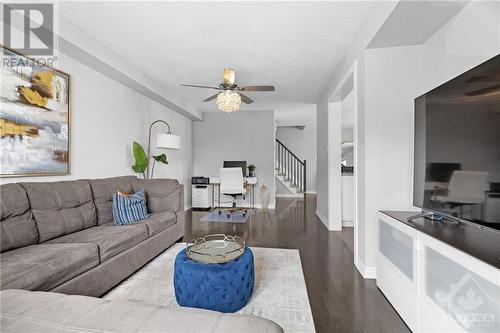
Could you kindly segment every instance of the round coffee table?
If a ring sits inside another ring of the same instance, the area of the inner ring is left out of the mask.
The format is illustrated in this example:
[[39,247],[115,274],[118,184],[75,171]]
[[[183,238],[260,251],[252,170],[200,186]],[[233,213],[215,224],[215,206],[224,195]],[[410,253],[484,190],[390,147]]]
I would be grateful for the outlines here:
[[[251,297],[254,285],[254,260],[252,251],[248,248],[242,249],[243,254],[234,259],[227,262],[221,262],[221,250],[218,246],[216,250],[211,250],[209,245],[205,251],[212,251],[216,252],[217,263],[198,262],[189,258],[190,251],[189,247],[180,251],[176,257],[174,267],[174,286],[177,303],[182,306],[200,308],[222,312],[226,313],[238,311],[246,305]],[[233,248],[228,245],[229,251]]]

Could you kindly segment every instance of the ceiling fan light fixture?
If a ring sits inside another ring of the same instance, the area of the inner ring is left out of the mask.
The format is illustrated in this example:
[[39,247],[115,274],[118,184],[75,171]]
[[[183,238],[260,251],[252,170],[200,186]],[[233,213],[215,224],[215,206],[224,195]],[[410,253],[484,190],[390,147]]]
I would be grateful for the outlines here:
[[234,112],[239,110],[241,102],[241,97],[238,93],[231,90],[224,90],[217,95],[217,99],[216,102],[218,107],[220,111],[228,113]]

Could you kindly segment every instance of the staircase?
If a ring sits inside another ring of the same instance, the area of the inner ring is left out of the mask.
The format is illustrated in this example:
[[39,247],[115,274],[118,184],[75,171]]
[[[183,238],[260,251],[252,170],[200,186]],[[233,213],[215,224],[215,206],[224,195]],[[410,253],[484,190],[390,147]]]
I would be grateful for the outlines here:
[[288,148],[281,142],[276,139],[276,145],[275,150],[276,156],[275,177],[289,192],[289,196],[296,197],[303,196],[306,190],[306,160],[301,160]]

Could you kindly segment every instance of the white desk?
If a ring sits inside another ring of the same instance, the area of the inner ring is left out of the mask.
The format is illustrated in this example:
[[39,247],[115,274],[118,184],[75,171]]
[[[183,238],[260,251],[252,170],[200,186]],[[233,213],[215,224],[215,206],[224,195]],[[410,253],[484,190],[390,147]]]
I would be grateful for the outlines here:
[[[220,182],[220,177],[216,176],[217,177],[209,177],[210,181],[209,182],[211,186],[212,184],[212,209],[215,210],[216,208],[220,208],[221,207],[216,207],[215,206],[215,196],[214,194],[216,185],[218,188],[218,202],[219,206],[220,206],[221,201]],[[250,204],[250,208],[255,209],[255,186],[258,182],[258,178],[256,177],[244,177],[244,182],[246,182],[251,188]]]
[[[258,180],[258,178],[256,177],[244,177],[244,181],[246,181],[249,185],[253,185],[257,184]],[[220,184],[220,177],[216,176],[218,177],[209,177],[210,181],[210,184]]]

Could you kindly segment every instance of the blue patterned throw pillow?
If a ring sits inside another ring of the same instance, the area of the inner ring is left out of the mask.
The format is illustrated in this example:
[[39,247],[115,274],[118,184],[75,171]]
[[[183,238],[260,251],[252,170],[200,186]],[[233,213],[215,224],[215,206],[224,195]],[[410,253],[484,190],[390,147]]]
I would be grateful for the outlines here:
[[129,224],[145,219],[149,216],[147,213],[145,194],[143,190],[142,190],[130,195],[125,194],[120,192],[114,193],[113,198],[113,217],[116,225],[124,225]]

